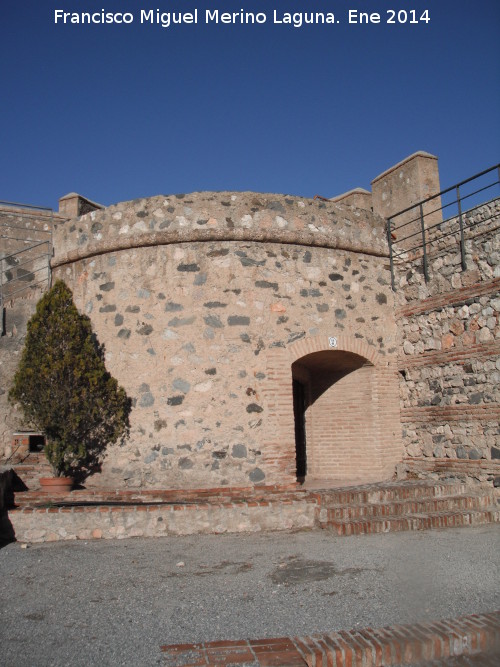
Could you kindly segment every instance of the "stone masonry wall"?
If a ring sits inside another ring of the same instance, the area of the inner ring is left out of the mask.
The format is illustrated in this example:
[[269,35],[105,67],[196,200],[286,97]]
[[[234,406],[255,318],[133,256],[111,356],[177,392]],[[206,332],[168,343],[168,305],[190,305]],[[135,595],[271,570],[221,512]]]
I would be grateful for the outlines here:
[[8,402],[8,390],[18,364],[23,347],[26,334],[26,324],[35,311],[37,301],[42,295],[42,291],[38,289],[29,292],[13,301],[7,301],[4,307],[4,323],[5,329],[0,339],[0,463],[9,458],[12,453],[13,433],[24,426],[22,413]]
[[[51,232],[55,214],[49,210],[25,209],[6,206],[0,206],[0,261],[1,285],[4,302],[14,292],[21,290],[25,287],[30,288],[37,283],[48,283],[48,257],[51,252]],[[12,285],[8,285],[9,281],[14,281]],[[44,244],[32,247],[40,243]]]
[[[500,219],[500,200],[494,200],[465,215],[467,225],[465,246],[467,270],[462,272],[458,234],[436,242],[431,248],[429,259],[430,280],[425,284],[420,257],[412,261],[405,260],[396,267],[397,301],[397,315],[403,338],[399,364],[401,376],[400,391],[404,442],[407,456],[414,457],[480,460],[500,457],[500,239],[498,231]],[[457,228],[456,219],[443,223],[443,231]]]
[[[383,220],[373,214],[333,204],[283,196],[246,193],[197,193],[125,202],[55,226],[54,279],[61,278],[72,288],[77,306],[90,316],[99,341],[105,344],[107,366],[133,400],[131,437],[123,447],[110,447],[101,475],[88,480],[88,484],[185,488],[285,483],[295,481],[295,454],[291,363],[309,354],[354,355],[373,367],[371,402],[373,407],[372,436],[359,459],[339,451],[336,458],[344,460],[341,477],[389,478],[401,456],[397,394],[397,337]],[[349,382],[343,400],[354,405],[363,394],[358,383]],[[332,349],[330,338],[336,337],[336,347]]]

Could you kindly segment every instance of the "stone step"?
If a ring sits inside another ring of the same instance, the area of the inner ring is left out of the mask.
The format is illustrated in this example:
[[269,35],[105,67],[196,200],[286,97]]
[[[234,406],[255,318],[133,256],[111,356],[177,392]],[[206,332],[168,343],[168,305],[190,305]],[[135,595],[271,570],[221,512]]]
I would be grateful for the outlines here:
[[363,520],[332,520],[320,524],[323,528],[331,531],[341,536],[381,533],[401,531],[433,529],[464,526],[481,525],[500,521],[500,509],[483,509],[482,510],[458,511],[449,511],[426,514],[410,514],[403,516],[389,516],[382,518],[371,518]]
[[[339,507],[324,504],[322,494],[305,491],[299,487],[275,487],[221,488],[186,490],[146,489],[82,489],[62,494],[34,491],[15,494],[15,507],[8,512],[18,539],[28,541],[44,541],[50,539],[88,539],[92,537],[157,536],[168,534],[183,534],[229,532],[263,529],[271,530],[302,527],[321,527],[343,536],[383,532],[477,525],[500,521],[500,512],[489,494],[479,488],[466,494],[443,496],[443,484],[428,484],[424,486],[426,494],[436,492],[438,496],[374,504],[362,503]],[[400,495],[406,496],[404,485],[398,484]],[[413,493],[417,486],[411,485]]]
[[487,509],[492,506],[492,498],[489,493],[483,492],[472,495],[449,496],[416,500],[414,499],[381,503],[368,503],[345,505],[330,505],[325,508],[327,521],[333,520],[358,519],[372,517],[378,518],[392,516],[401,516],[411,514],[427,514],[439,512],[458,510]]
[[375,484],[324,490],[317,492],[321,497],[322,505],[328,505],[365,504],[439,497],[464,494],[467,490],[466,483],[458,482],[406,481],[404,482],[392,482],[380,484]]

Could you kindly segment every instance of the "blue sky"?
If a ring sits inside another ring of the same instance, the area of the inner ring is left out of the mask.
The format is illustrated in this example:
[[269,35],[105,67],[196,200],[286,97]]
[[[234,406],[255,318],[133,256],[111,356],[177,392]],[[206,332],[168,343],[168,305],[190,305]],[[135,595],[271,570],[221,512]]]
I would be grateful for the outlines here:
[[[414,151],[423,149],[439,156],[442,187],[446,187],[500,161],[499,111],[500,107],[500,2],[496,0],[289,0],[223,0],[207,2],[200,0],[0,0],[0,199],[57,207],[57,198],[73,190],[104,204],[152,195],[203,190],[251,190],[308,196],[333,196],[357,186],[369,188],[371,179]],[[103,10],[134,13],[133,25],[55,25],[54,9],[75,12]],[[200,23],[167,28],[139,24],[140,9],[159,9],[164,12],[199,10]],[[269,18],[265,25],[205,25],[204,10],[265,12]],[[334,11],[338,24],[294,27],[272,23],[274,9],[280,17],[284,12]],[[387,9],[429,11],[430,23],[386,25]],[[381,13],[382,23],[361,26],[347,23],[348,8]]]

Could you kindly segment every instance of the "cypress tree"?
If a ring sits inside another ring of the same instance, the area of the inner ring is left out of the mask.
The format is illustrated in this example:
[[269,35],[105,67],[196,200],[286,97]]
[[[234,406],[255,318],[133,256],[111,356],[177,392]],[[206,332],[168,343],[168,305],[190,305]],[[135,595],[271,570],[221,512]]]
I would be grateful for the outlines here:
[[99,468],[105,447],[127,437],[129,428],[130,399],[106,369],[104,361],[104,349],[93,334],[90,319],[79,313],[74,303],[71,290],[60,279],[40,300],[29,323],[22,356],[9,393],[9,399],[20,404],[28,423],[45,433],[46,440],[45,453],[57,476],[67,475],[82,479]]

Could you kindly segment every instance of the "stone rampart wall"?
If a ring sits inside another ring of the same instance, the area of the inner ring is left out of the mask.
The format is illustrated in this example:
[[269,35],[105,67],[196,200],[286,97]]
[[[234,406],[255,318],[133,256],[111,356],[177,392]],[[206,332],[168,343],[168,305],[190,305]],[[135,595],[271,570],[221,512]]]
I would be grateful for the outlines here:
[[403,425],[403,438],[408,457],[486,459],[500,455],[500,237],[498,230],[500,219],[500,200],[494,200],[465,215],[467,225],[465,247],[467,270],[462,271],[456,219],[443,224],[443,231],[454,230],[454,234],[435,243],[429,258],[429,281],[425,283],[420,258],[402,261],[396,268],[398,309],[397,315],[402,337],[399,365],[401,376],[401,413]]
[[[341,477],[382,479],[390,477],[401,456],[397,404],[397,353],[398,345],[383,220],[366,211],[293,197],[247,193],[199,193],[126,202],[55,226],[54,278],[62,278],[72,288],[77,306],[90,317],[99,340],[105,345],[107,366],[133,399],[132,432],[127,444],[110,448],[102,473],[88,483],[173,488],[292,482],[295,478],[295,453],[291,363],[302,357],[326,352],[364,360],[374,368],[371,389],[373,437],[358,458],[339,452]],[[363,406],[357,399],[359,384],[350,382],[351,408],[361,413]],[[329,348],[331,337],[336,337],[336,349]],[[345,413],[346,393],[340,405]]]

